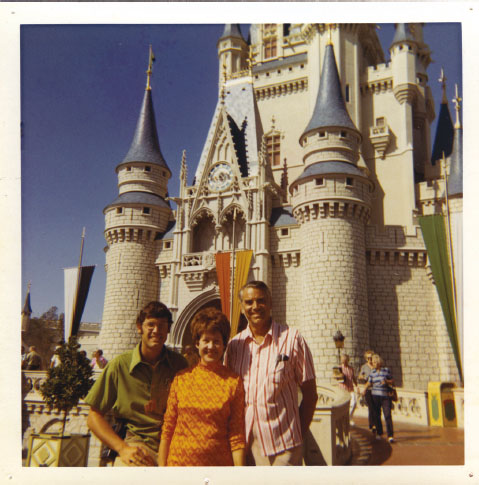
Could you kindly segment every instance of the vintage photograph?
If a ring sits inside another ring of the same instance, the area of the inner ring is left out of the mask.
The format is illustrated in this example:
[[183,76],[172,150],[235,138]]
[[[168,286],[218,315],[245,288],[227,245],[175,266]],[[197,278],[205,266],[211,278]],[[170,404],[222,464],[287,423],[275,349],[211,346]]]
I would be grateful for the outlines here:
[[[414,15],[409,22],[393,7],[388,14],[341,23],[340,16],[323,23],[243,23],[203,22],[181,22],[150,15],[142,22],[120,16],[112,21],[53,17],[18,23],[19,119],[21,194],[21,327],[17,328],[21,379],[20,458],[22,471],[35,467],[108,467],[177,467],[272,466],[288,465],[328,469],[353,467],[385,474],[392,466],[448,466],[466,481],[465,422],[465,316],[463,131],[468,99],[463,91],[464,19]],[[322,17],[315,8],[300,20]]]

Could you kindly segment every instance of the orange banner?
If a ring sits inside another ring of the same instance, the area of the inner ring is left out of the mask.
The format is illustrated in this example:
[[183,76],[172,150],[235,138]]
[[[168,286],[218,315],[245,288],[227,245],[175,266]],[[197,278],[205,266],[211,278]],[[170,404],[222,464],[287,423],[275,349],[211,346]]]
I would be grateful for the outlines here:
[[231,332],[230,339],[236,335],[239,323],[240,311],[239,290],[246,284],[249,272],[253,251],[251,250],[245,250],[236,252],[234,283],[233,294],[233,308],[231,322]]
[[220,293],[221,305],[222,311],[230,320],[230,283],[231,279],[230,260],[230,252],[225,252],[223,253],[216,253],[215,255],[217,276]]

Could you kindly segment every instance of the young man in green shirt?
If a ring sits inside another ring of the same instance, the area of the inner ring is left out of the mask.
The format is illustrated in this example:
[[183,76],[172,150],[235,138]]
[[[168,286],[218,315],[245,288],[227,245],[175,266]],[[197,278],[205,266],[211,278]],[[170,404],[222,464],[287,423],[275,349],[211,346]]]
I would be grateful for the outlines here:
[[[118,453],[114,466],[156,466],[160,433],[170,385],[176,373],[188,365],[185,358],[164,345],[172,324],[172,315],[166,306],[159,302],[151,302],[140,311],[136,323],[141,342],[132,350],[116,357],[109,362],[84,400],[90,407],[87,423],[92,432],[106,445]],[[116,418],[120,418],[126,423],[127,431],[124,439],[120,438],[115,432],[104,416],[110,409]]]

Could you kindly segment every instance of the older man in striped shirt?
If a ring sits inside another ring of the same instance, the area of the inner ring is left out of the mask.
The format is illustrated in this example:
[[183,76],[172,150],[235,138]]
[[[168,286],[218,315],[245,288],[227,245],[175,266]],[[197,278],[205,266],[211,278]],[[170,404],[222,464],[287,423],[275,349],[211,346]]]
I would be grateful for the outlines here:
[[[260,281],[252,281],[243,287],[239,293],[242,311],[248,321],[248,327],[232,339],[227,348],[225,358],[226,365],[239,374],[243,379],[245,391],[245,416],[246,434],[250,451],[246,462],[251,465],[302,465],[302,442],[311,422],[317,400],[317,394],[314,367],[311,353],[304,339],[298,331],[274,322],[271,317],[272,300],[270,291],[266,284]],[[302,393],[302,402],[298,405],[298,387]]]

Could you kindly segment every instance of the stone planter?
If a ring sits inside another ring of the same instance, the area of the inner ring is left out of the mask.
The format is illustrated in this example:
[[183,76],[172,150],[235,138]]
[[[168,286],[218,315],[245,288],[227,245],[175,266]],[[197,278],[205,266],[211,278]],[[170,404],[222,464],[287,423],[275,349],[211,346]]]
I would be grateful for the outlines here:
[[28,450],[28,454],[25,466],[30,467],[82,467],[87,466],[87,462],[89,447],[90,435],[76,434],[62,436],[58,434],[44,433],[37,434],[35,433],[30,436]]

